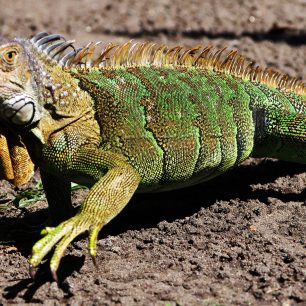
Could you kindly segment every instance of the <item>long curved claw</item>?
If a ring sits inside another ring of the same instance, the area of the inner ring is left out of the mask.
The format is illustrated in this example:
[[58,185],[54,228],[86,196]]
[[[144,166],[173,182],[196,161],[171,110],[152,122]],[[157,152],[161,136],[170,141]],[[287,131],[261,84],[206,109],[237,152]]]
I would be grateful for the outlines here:
[[92,261],[93,261],[94,266],[98,271],[98,267],[99,268],[97,263],[96,258],[95,256],[91,256]]
[[29,273],[32,279],[34,280],[35,278],[35,272],[36,272],[35,268],[31,265],[29,267]]
[[41,233],[46,235],[41,239],[33,246],[31,258],[29,260],[30,265],[32,271],[36,267],[40,264],[43,259],[52,248],[56,245],[55,250],[50,262],[50,267],[53,279],[58,282],[57,274],[56,274],[61,260],[63,256],[65,251],[70,243],[79,235],[85,231],[90,230],[89,243],[89,253],[93,258],[96,254],[96,250],[98,234],[102,226],[98,225],[92,225],[88,218],[84,219],[82,215],[76,215],[76,216],[68,220],[53,228],[49,227],[45,228]]
[[52,276],[53,280],[57,283],[59,283],[58,277],[56,271],[51,271]]

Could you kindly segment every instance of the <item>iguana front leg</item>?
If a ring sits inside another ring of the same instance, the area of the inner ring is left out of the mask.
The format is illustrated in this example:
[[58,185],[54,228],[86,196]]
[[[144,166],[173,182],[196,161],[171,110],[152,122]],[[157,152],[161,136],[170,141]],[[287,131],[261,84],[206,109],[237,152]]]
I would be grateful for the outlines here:
[[40,168],[40,173],[42,182],[48,203],[49,211],[49,221],[51,226],[55,225],[73,216],[73,209],[71,199],[71,183],[69,180],[61,178],[62,177],[55,176],[47,172]]
[[95,256],[98,234],[102,227],[118,214],[127,204],[137,188],[140,181],[140,177],[137,171],[119,155],[111,152],[106,152],[92,147],[79,149],[73,154],[71,163],[68,170],[69,172],[82,177],[92,177],[96,178],[100,177],[90,190],[83,203],[78,213],[73,217],[53,228],[47,228],[42,232],[47,235],[37,242],[33,247],[33,251],[30,260],[30,264],[34,267],[38,266],[47,253],[56,245],[55,251],[51,259],[50,267],[54,278],[56,279],[56,273],[61,259],[67,247],[74,238],[85,231],[89,231],[89,252],[91,256]]

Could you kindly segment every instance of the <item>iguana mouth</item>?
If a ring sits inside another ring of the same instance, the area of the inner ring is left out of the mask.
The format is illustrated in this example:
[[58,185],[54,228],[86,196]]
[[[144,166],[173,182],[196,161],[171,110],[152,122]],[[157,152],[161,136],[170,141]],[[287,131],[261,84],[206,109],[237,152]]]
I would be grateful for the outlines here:
[[36,106],[35,100],[34,98],[24,94],[21,94],[5,100],[1,103],[0,108],[2,118],[13,123],[15,125],[20,126],[18,127],[24,126],[28,126],[40,120],[41,119],[41,115]]

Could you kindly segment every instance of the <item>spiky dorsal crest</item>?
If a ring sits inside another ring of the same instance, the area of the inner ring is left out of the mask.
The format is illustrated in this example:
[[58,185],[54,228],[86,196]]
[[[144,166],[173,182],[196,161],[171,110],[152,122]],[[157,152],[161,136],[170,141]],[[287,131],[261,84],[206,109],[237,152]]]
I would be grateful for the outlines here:
[[[107,44],[97,55],[97,48],[102,42],[95,43],[91,42],[86,47],[76,49],[73,44],[73,40],[68,41],[61,35],[42,32],[34,36],[30,41],[33,46],[49,60],[54,63],[60,65],[64,68],[88,69],[94,67],[105,69],[123,66],[128,67],[146,65],[151,65],[159,67],[167,65],[188,67],[192,66],[204,69],[211,69],[217,72],[225,73],[243,79],[265,84],[286,91],[290,91],[302,95],[306,95],[306,86],[303,81],[274,70],[271,68],[262,68],[257,65],[240,54],[235,50],[226,51],[227,47],[220,49],[210,46],[203,47],[202,45],[187,49],[180,46],[173,47],[171,48],[165,45],[159,45],[151,42],[135,43],[131,41],[121,45]],[[70,52],[66,51],[70,48]]]

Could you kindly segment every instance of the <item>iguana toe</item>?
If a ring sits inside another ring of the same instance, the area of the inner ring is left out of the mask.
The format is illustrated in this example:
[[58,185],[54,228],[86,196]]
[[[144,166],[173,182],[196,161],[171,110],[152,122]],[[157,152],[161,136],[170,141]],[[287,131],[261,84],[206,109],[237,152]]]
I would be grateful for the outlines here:
[[88,221],[92,219],[80,214],[62,223],[56,227],[46,227],[41,233],[46,235],[41,239],[33,246],[32,255],[29,261],[32,268],[37,267],[41,262],[46,255],[50,252],[53,247],[55,247],[55,250],[50,262],[50,267],[53,279],[58,282],[56,271],[57,272],[61,260],[63,256],[65,251],[70,243],[79,235],[84,232],[88,230],[90,231],[89,246],[89,253],[93,258],[96,254],[96,249],[98,233],[102,226],[94,224],[91,224],[95,221]]

